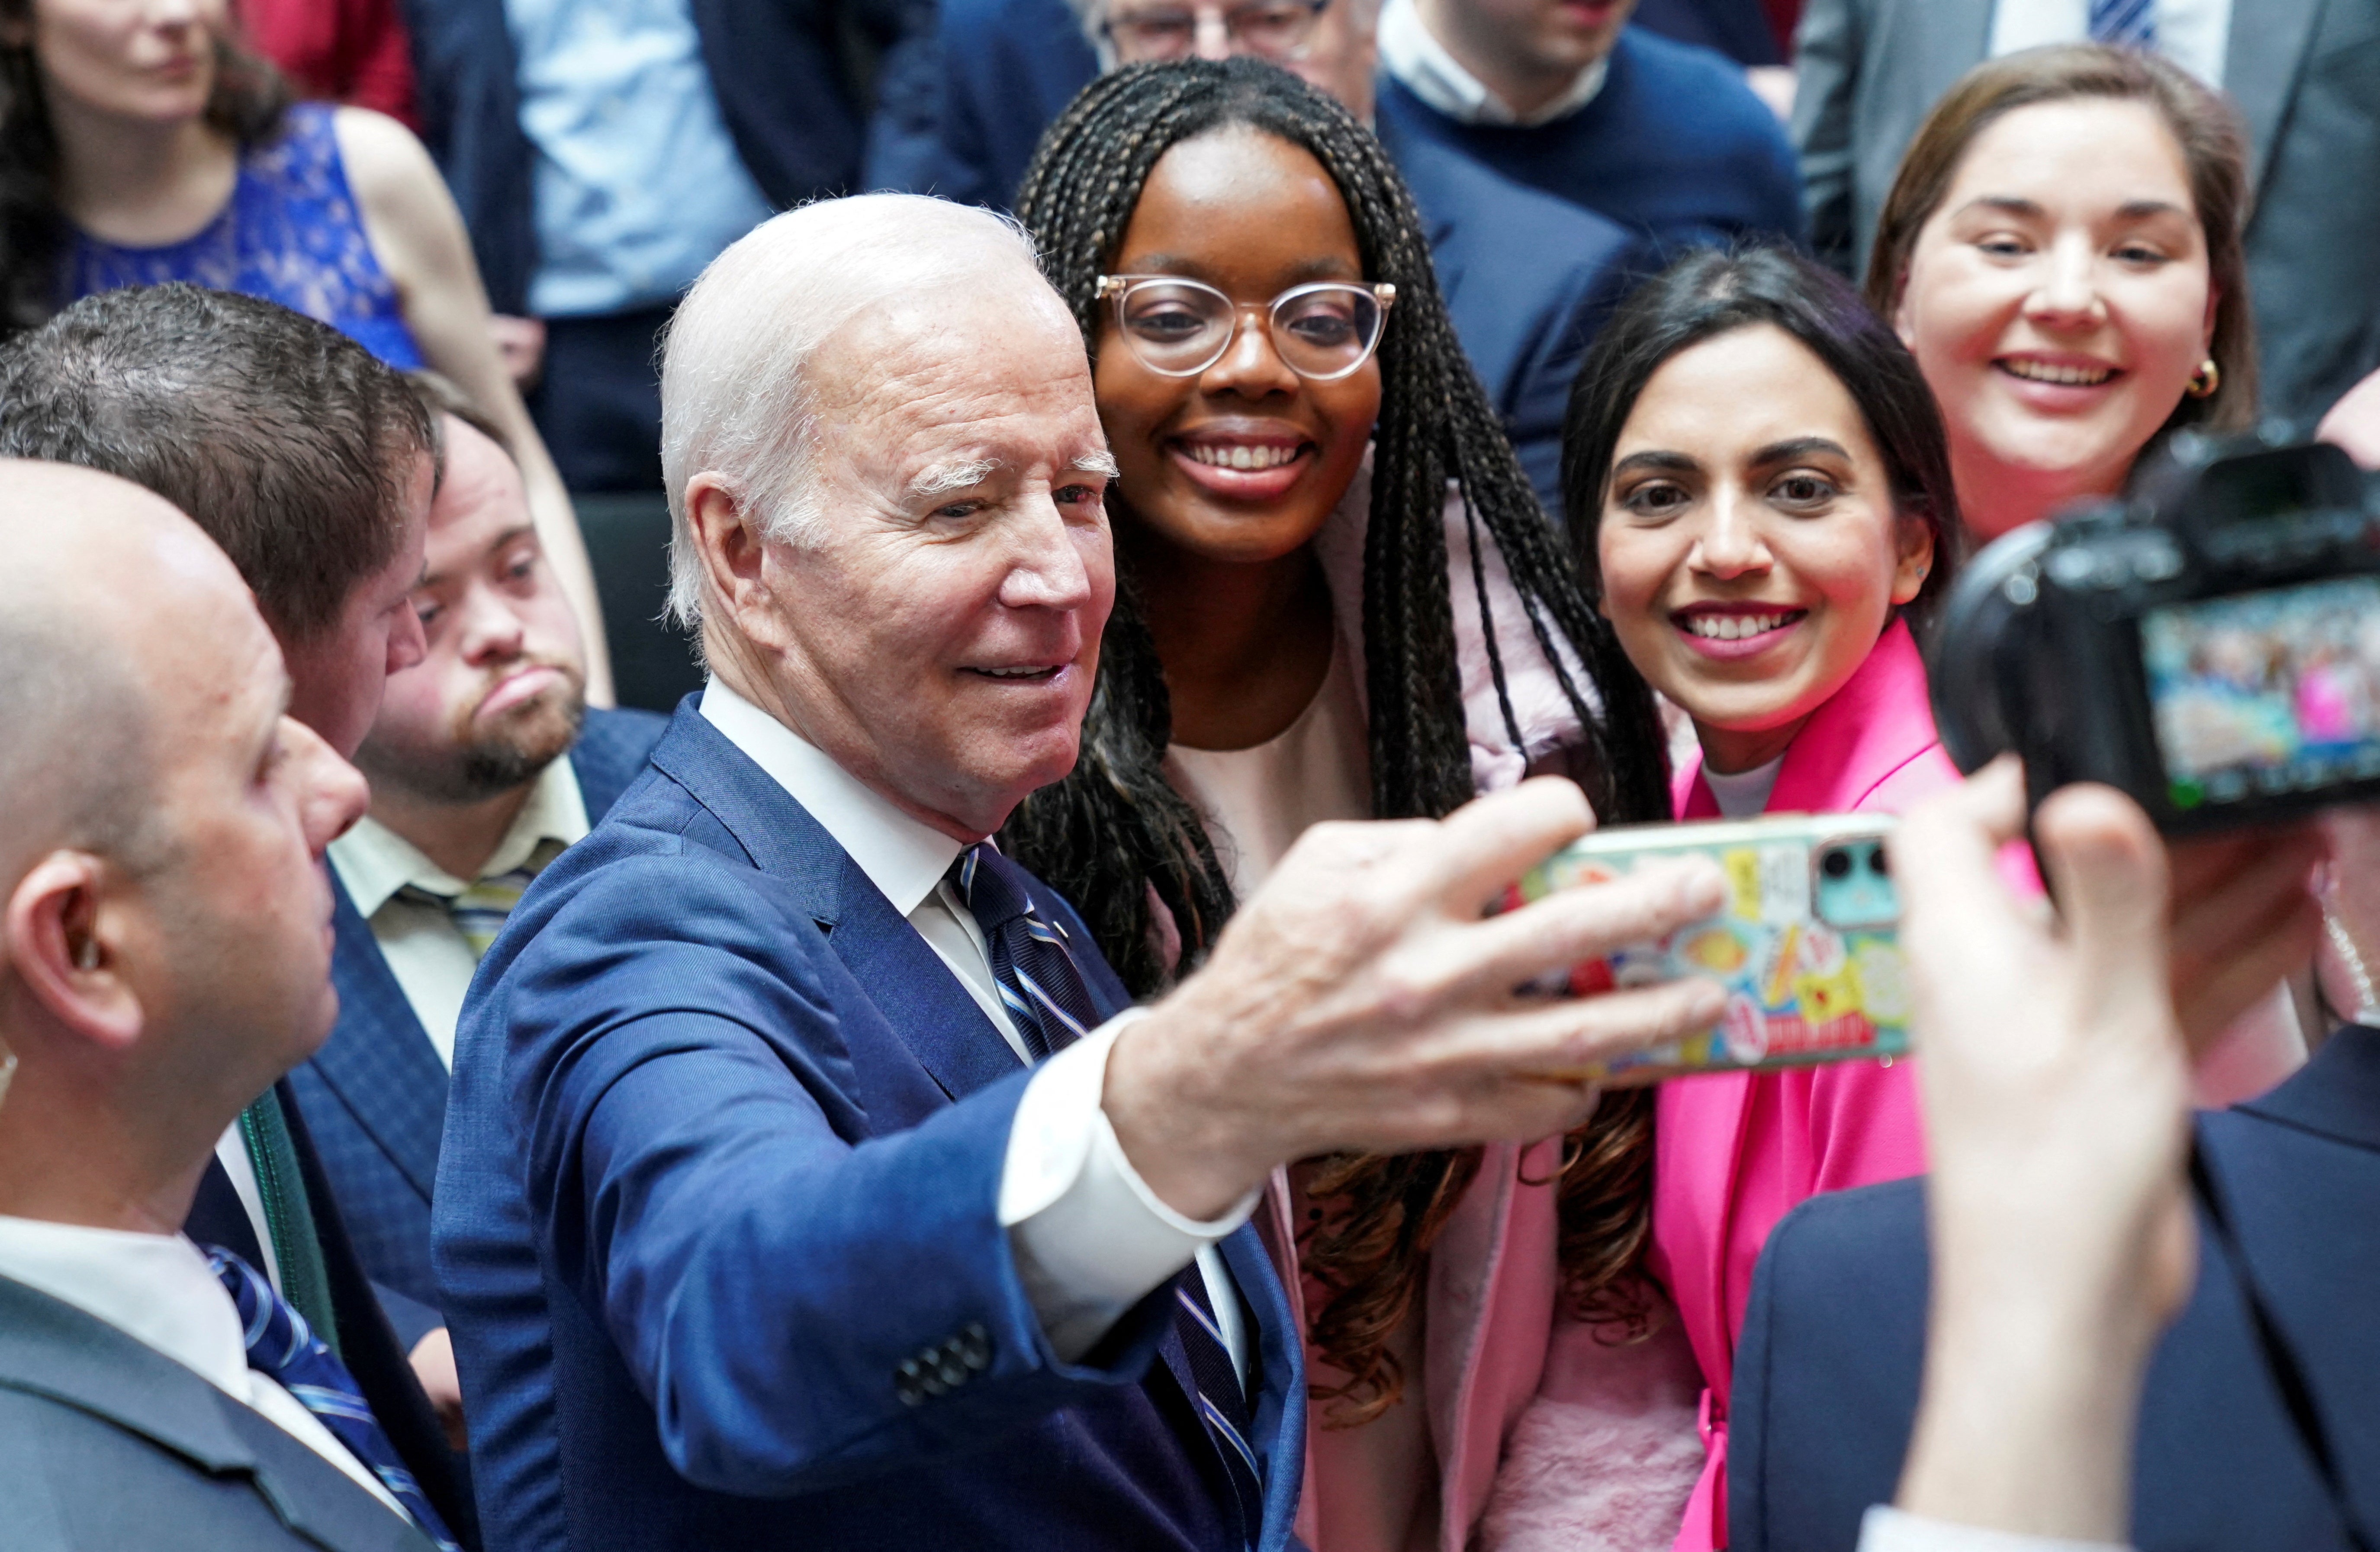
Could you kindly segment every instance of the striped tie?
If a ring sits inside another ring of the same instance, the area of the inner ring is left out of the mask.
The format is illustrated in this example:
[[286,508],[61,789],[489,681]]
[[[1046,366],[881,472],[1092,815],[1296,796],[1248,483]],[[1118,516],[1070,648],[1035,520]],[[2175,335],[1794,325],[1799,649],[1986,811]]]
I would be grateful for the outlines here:
[[2146,51],[2155,49],[2156,42],[2155,0],[2089,0],[2088,32],[2092,42],[2120,47]]
[[471,947],[475,959],[483,958],[534,878],[565,848],[561,842],[550,839],[540,842],[522,867],[480,879],[451,896],[408,883],[399,891],[402,897],[417,903],[433,904],[447,911],[458,931]]
[[309,1410],[380,1482],[441,1552],[459,1552],[443,1522],[380,1426],[347,1370],[315,1336],[304,1317],[280,1297],[260,1273],[238,1257],[218,1247],[202,1247],[215,1273],[232,1297],[242,1323],[249,1366],[274,1380]]
[[[1002,1001],[1036,1061],[1062,1049],[1099,1023],[1098,1009],[1061,928],[1042,916],[1032,905],[1033,880],[986,842],[963,850],[946,876],[985,935]],[[1170,1367],[1189,1396],[1228,1480],[1245,1541],[1255,1544],[1263,1524],[1262,1471],[1249,1439],[1251,1425],[1248,1400],[1219,1326],[1201,1268],[1195,1261],[1172,1280],[1173,1329],[1163,1345]]]

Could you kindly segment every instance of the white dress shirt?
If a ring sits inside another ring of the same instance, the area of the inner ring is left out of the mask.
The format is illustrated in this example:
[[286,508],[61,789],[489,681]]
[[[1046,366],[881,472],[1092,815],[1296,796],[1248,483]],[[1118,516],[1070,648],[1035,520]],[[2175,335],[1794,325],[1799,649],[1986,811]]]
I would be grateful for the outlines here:
[[[2155,49],[2210,85],[2221,88],[2234,0],[2155,0]],[[2088,36],[2089,0],[1996,0],[1988,45],[1991,58],[2030,47],[2085,41]]]
[[[402,895],[408,885],[435,895],[456,896],[477,881],[455,879],[395,831],[368,816],[329,845],[330,860],[355,907],[367,922],[382,956],[439,1058],[450,1070],[456,1025],[479,958],[444,905]],[[591,828],[575,770],[566,756],[552,760],[536,779],[528,797],[481,870],[480,878],[498,877],[526,866],[540,844],[550,840],[566,847],[584,838]]]
[[2041,1537],[1921,1518],[1885,1505],[1870,1508],[1864,1519],[1857,1552],[2128,1552],[2121,1545]]
[[[141,1233],[0,1216],[0,1274],[83,1311],[193,1371],[227,1395],[258,1412],[320,1455],[399,1515],[405,1512],[370,1470],[284,1387],[249,1365],[242,1325],[233,1300],[195,1245],[184,1236]],[[104,1492],[106,1484],[86,1484],[85,1487]]]
[[[1107,1057],[1118,1030],[1138,1012],[1121,1014],[1043,1063],[1019,1101],[1004,1158],[996,1209],[1018,1259],[1020,1277],[1054,1352],[1070,1363],[1090,1350],[1131,1306],[1195,1259],[1199,1263],[1231,1357],[1245,1376],[1249,1338],[1233,1286],[1214,1243],[1246,1221],[1262,1192],[1254,1190],[1223,1219],[1206,1223],[1185,1219],[1160,1201],[1130,1165],[1100,1105]],[[964,845],[908,815],[735,690],[713,678],[699,703],[702,715],[809,813],[952,971],[1023,1061],[1031,1058],[1000,999],[983,932],[943,877]]]
[[1378,25],[1377,44],[1380,67],[1429,106],[1461,123],[1534,127],[1556,122],[1580,111],[1599,93],[1608,74],[1608,56],[1600,56],[1583,68],[1570,88],[1558,99],[1525,115],[1518,114],[1463,66],[1427,28],[1412,0],[1387,0]]

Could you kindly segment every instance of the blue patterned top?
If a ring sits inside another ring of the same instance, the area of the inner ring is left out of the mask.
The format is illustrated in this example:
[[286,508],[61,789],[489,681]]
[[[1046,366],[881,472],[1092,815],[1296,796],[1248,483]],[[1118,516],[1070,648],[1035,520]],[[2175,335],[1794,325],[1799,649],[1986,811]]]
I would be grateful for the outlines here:
[[423,359],[402,314],[395,288],[370,249],[347,179],[334,131],[334,107],[307,102],[289,108],[280,136],[243,155],[232,198],[205,228],[183,241],[154,248],[122,248],[78,232],[66,262],[67,299],[130,285],[182,281],[269,299],[335,326],[399,370],[419,368]]

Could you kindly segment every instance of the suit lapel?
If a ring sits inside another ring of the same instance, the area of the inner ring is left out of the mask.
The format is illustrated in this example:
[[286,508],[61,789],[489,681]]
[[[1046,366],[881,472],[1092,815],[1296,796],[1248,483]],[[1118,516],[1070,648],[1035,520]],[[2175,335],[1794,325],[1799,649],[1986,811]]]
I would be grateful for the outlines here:
[[425,1547],[425,1539],[311,1450],[262,1416],[223,1395],[200,1376],[95,1317],[20,1283],[0,1277],[0,1386],[46,1397],[138,1434],[207,1476],[246,1475],[291,1530],[337,1552]]
[[1304,1475],[1306,1411],[1299,1324],[1262,1238],[1251,1223],[1228,1235],[1218,1246],[1229,1272],[1255,1315],[1263,1384],[1250,1402],[1252,1442],[1263,1461],[1267,1524],[1287,1525],[1293,1516]]
[[899,1038],[947,1094],[958,1098],[1017,1069],[1015,1055],[955,976],[808,812],[701,715],[690,697],[652,754],[652,763],[674,780],[725,827],[758,867],[786,882]]
[[342,1003],[335,1033],[313,1060],[314,1068],[427,1204],[431,1196],[450,1077],[360,915],[334,870],[332,877],[335,905],[334,977]]
[[905,1046],[948,1096],[957,1100],[1016,1071],[1023,1063],[951,969],[846,855],[841,879],[841,913],[829,941]]
[[2380,1151],[2380,1029],[2350,1025],[2338,1030],[2316,1050],[2304,1067],[2269,1093],[2238,1106],[2240,1111],[2301,1130],[2324,1134],[2355,1146]]
[[2323,0],[2240,0],[2233,8],[2224,69],[2224,88],[2239,106],[2250,138],[2252,187],[2260,187],[2269,167],[2284,114],[2299,77]]

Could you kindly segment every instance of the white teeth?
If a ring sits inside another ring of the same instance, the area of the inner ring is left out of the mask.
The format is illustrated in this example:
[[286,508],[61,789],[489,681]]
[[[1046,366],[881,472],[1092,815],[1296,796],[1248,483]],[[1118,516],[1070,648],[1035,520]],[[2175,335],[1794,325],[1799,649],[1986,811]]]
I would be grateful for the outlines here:
[[2069,366],[2012,358],[2002,361],[2001,365],[2012,374],[2029,380],[2062,385],[2095,385],[2105,382],[2114,375],[2113,369]]
[[1683,622],[1683,627],[1688,633],[1707,638],[1725,640],[1741,639],[1780,628],[1790,618],[1786,613],[1766,615],[1728,615],[1707,614],[1688,615]]
[[1052,671],[1046,669],[1028,668],[1012,669],[987,669],[977,671],[989,676],[1006,679],[1044,677]]
[[1211,466],[1246,471],[1269,469],[1292,462],[1298,455],[1298,448],[1271,445],[1187,443],[1187,449],[1194,460]]

